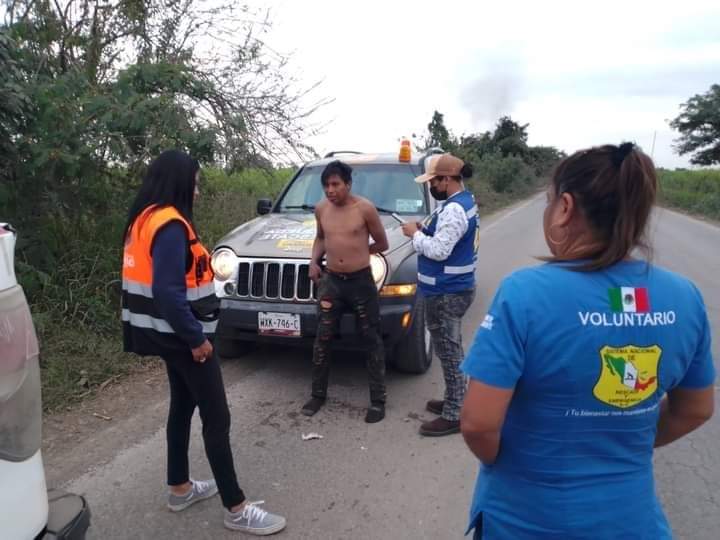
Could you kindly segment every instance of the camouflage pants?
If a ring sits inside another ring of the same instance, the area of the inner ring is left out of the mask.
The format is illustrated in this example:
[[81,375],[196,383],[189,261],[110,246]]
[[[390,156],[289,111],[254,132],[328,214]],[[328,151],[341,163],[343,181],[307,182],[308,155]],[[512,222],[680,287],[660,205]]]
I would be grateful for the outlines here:
[[367,353],[367,367],[371,401],[384,403],[386,399],[384,347],[380,333],[379,295],[369,268],[352,274],[323,273],[318,286],[318,301],[317,305],[318,325],[313,354],[312,393],[313,397],[326,398],[329,376],[332,339],[338,332],[338,326],[343,313],[350,310],[355,314],[358,336]]
[[464,358],[464,352],[462,344],[461,320],[473,301],[476,292],[472,289],[458,293],[429,296],[425,298],[425,312],[426,322],[436,354],[441,362],[446,387],[444,397],[443,418],[453,421],[459,420],[460,412],[464,398],[466,387],[466,380],[459,367]]

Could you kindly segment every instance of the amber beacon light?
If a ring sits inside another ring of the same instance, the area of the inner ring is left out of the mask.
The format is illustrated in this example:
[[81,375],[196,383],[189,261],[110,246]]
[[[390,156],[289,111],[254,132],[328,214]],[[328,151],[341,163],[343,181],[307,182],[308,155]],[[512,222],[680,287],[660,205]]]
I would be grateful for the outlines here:
[[401,144],[398,158],[400,162],[410,162],[411,158],[411,150],[410,141],[406,139],[401,140]]

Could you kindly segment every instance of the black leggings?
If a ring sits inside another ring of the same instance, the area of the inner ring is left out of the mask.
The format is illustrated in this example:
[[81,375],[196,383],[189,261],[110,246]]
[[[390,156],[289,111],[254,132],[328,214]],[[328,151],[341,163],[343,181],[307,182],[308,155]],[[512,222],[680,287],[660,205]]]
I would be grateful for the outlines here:
[[230,418],[222,376],[218,360],[214,354],[203,363],[194,362],[190,351],[163,355],[167,370],[170,388],[170,405],[167,424],[168,485],[179,485],[189,481],[189,468],[188,455],[191,420],[197,405],[202,422],[202,432],[206,454],[224,506],[230,508],[243,502],[245,497],[237,482],[229,440]]

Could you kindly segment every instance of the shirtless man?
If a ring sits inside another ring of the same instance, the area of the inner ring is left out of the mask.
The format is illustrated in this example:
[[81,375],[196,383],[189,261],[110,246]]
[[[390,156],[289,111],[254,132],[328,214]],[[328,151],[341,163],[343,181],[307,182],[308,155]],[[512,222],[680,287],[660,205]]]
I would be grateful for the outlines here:
[[[367,365],[371,402],[364,420],[370,424],[384,419],[386,397],[384,348],[379,329],[379,297],[370,267],[370,254],[382,252],[388,248],[387,237],[376,208],[366,199],[351,194],[352,168],[339,160],[327,164],[321,176],[324,191],[327,199],[318,204],[315,211],[317,232],[312,251],[310,277],[318,286],[318,328],[313,352],[312,397],[302,408],[303,415],[312,416],[320,409],[326,400],[330,365],[330,346],[343,312],[351,309],[355,314],[359,337],[367,348]],[[322,256],[326,256],[326,269],[321,268]],[[375,242],[369,245],[369,236]]]

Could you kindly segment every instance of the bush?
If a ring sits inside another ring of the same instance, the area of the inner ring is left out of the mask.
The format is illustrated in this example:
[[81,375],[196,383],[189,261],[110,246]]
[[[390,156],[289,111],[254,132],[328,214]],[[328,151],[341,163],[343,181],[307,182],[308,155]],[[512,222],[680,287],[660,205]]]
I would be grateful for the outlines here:
[[210,249],[223,236],[242,223],[255,217],[257,198],[275,198],[294,173],[291,168],[272,171],[257,169],[249,169],[229,175],[220,169],[208,168],[203,171],[203,180],[201,180],[201,195],[198,200],[194,212],[197,228],[206,246]]
[[673,171],[658,169],[659,189],[658,200],[660,204],[680,209],[714,219],[720,219],[720,170],[707,169],[701,170],[677,170]]
[[487,154],[480,160],[477,174],[482,178],[486,179],[493,190],[499,193],[504,193],[525,192],[530,185],[534,184],[536,178],[529,166],[519,156],[508,156],[504,157],[499,154]]

